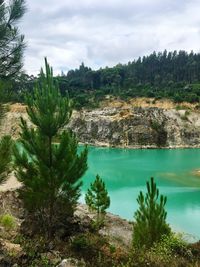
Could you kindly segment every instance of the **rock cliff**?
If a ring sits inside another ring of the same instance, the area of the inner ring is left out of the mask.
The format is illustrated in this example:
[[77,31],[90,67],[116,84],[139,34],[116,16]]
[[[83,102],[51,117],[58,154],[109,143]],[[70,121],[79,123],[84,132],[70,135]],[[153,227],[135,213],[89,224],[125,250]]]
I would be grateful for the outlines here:
[[[120,147],[141,148],[149,148],[164,147],[168,148],[187,147],[200,147],[200,114],[198,111],[169,109],[165,109],[156,107],[134,107],[130,108],[108,107],[107,108],[97,109],[90,111],[84,110],[79,112],[74,111],[70,123],[67,127],[71,128],[77,135],[80,142],[95,145]],[[1,135],[6,133],[11,135],[16,138],[19,134],[19,126],[20,116],[27,118],[27,115],[23,106],[17,105],[16,104],[11,106],[10,110],[6,115],[1,127]]]
[[84,143],[106,146],[115,146],[137,148],[142,148],[149,147],[147,148],[166,147],[170,148],[183,147],[200,147],[200,118],[199,113],[185,110],[165,109],[153,107],[139,108],[135,107],[135,108],[126,109],[116,108],[105,108],[101,110],[85,111],[74,114],[69,126],[77,135],[80,141]]

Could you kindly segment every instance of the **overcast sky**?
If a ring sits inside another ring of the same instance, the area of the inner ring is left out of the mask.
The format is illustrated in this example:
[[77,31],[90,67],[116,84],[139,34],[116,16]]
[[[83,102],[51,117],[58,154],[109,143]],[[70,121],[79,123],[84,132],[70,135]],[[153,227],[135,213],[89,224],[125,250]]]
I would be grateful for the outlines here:
[[25,70],[29,73],[37,74],[44,62],[43,58],[47,56],[50,63],[54,68],[54,73],[60,73],[62,69],[65,73],[70,69],[76,68],[83,62],[88,66],[96,69],[100,67],[111,66],[121,63],[126,63],[154,51],[173,50],[183,50],[198,52],[200,51],[200,0],[90,0],[26,0],[28,9],[19,26],[21,33],[25,34],[27,45],[24,59],[25,65]]

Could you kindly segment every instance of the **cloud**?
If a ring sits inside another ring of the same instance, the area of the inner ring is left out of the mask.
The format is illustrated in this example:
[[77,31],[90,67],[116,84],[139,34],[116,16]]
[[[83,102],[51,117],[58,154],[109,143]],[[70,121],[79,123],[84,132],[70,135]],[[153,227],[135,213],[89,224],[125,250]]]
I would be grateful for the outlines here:
[[168,0],[164,1],[160,0],[109,0],[105,1],[95,0],[79,0],[75,1],[69,0],[47,0],[40,1],[38,0],[27,0],[28,11],[25,15],[22,22],[19,26],[22,33],[24,33],[27,43],[27,48],[25,54],[25,68],[28,73],[37,74],[40,68],[43,64],[43,59],[46,55],[50,63],[54,68],[54,72],[59,73],[79,66],[83,62],[87,65],[95,69],[106,66],[112,66],[118,63],[126,63],[154,51],[171,50],[183,50],[199,52],[200,34],[200,18],[198,12],[200,9],[200,2],[197,0]]

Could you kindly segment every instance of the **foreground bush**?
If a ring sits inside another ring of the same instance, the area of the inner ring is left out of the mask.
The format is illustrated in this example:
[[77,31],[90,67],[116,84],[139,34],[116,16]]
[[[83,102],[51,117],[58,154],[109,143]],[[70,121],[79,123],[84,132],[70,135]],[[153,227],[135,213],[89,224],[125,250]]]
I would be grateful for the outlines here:
[[130,254],[129,261],[125,264],[120,265],[126,267],[183,267],[190,267],[199,266],[198,258],[195,258],[189,246],[186,242],[182,240],[181,236],[175,235],[176,234],[171,234],[167,236],[163,236],[161,240],[153,245],[150,249],[143,248],[137,249],[139,248],[133,248]]

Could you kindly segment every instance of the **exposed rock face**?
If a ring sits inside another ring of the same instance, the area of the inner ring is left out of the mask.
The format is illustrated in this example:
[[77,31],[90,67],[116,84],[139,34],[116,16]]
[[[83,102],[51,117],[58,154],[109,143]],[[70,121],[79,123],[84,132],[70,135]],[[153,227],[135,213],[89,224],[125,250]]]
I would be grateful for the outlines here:
[[137,108],[127,109],[113,108],[76,113],[74,115],[70,123],[70,127],[77,135],[81,142],[95,145],[116,146],[137,148],[146,147],[152,148],[159,147],[168,147],[172,148],[179,147],[200,147],[200,114],[196,112],[188,112],[184,110],[177,111],[173,109],[168,110],[159,108],[154,108]]
[[[127,147],[136,148],[146,148],[167,147],[171,148],[182,147],[200,147],[200,113],[196,111],[192,111],[169,109],[164,109],[156,107],[151,107],[115,108],[109,107],[111,108],[98,109],[91,111],[86,111],[74,112],[70,123],[67,127],[71,128],[76,134],[80,142],[94,145]],[[27,115],[25,112],[25,107],[13,105],[5,118],[1,128],[0,134],[10,134],[16,138],[19,136],[19,129],[20,115],[27,119]]]

